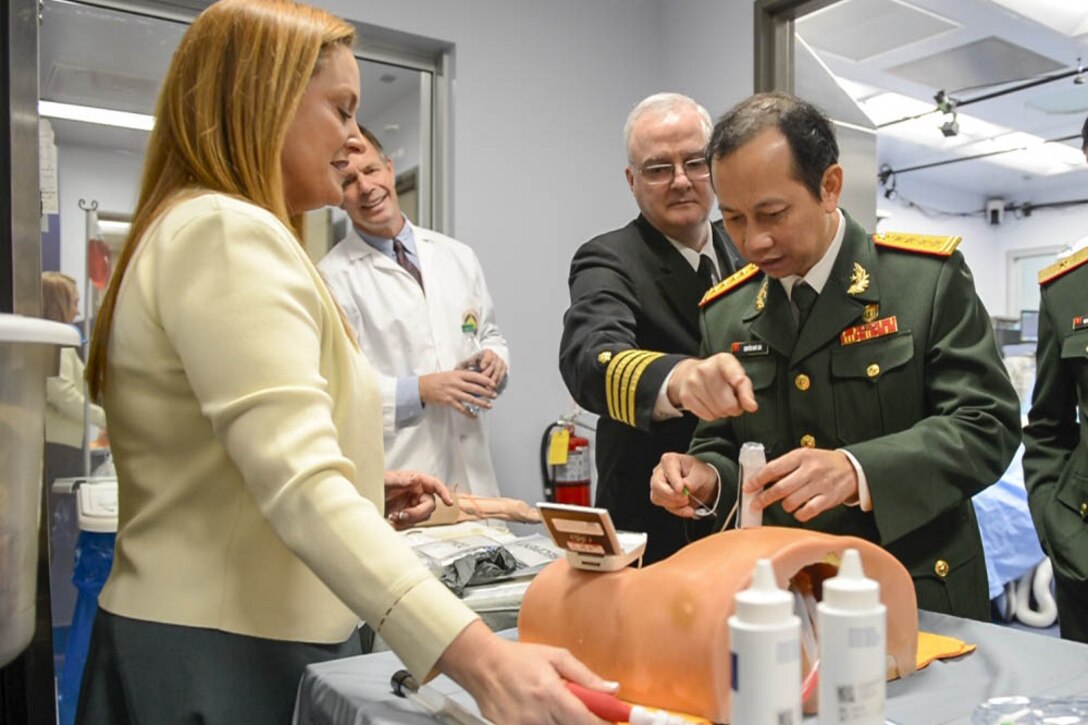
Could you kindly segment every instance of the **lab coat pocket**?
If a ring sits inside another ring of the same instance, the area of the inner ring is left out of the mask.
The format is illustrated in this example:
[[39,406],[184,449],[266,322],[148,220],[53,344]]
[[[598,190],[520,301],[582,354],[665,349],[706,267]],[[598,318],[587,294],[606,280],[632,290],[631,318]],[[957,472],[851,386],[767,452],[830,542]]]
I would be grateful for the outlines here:
[[909,330],[896,335],[840,347],[831,351],[830,369],[832,381],[837,433],[843,444],[855,443],[904,429],[919,417],[918,412],[910,407],[921,404],[917,401],[912,402],[909,391],[918,387],[915,381],[913,335]]

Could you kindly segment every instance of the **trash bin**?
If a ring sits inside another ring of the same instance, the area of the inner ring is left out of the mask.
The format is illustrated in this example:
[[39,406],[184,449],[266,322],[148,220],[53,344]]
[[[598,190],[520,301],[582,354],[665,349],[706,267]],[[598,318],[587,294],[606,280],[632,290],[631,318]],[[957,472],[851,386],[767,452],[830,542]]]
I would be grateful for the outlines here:
[[8,664],[26,648],[34,633],[38,554],[38,533],[42,495],[42,464],[46,378],[57,373],[59,363],[58,346],[79,346],[80,340],[75,328],[61,323],[0,313],[0,666]]

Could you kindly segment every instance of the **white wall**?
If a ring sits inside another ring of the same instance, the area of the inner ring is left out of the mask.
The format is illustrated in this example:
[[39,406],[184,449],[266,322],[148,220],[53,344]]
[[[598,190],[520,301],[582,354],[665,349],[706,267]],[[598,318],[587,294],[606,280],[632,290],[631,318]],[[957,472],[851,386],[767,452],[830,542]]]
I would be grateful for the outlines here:
[[663,89],[686,94],[703,104],[715,119],[752,93],[754,72],[754,3],[734,0],[661,0],[656,7],[661,26],[652,31],[656,44],[666,49],[662,62]]
[[[97,199],[99,211],[131,213],[135,209],[143,160],[142,155],[121,151],[114,151],[71,145],[58,145],[58,180],[60,223],[60,271],[79,280],[85,279],[86,267],[85,249],[86,231],[85,213],[79,209],[79,200],[89,202]],[[86,302],[81,289],[81,306]]]
[[890,212],[890,218],[881,220],[877,227],[881,231],[895,231],[928,234],[957,235],[964,238],[959,247],[973,274],[978,294],[991,315],[1005,314],[1005,256],[993,234],[992,228],[982,216],[963,217],[931,214],[907,205],[908,200],[928,210],[959,211],[982,209],[985,205],[985,197],[955,188],[913,184],[905,177],[897,181],[899,195],[889,201],[878,193],[878,213]]
[[[880,231],[904,231],[933,234],[954,234],[964,237],[960,247],[973,273],[979,295],[991,315],[1018,315],[1020,310],[1011,308],[1008,286],[1007,255],[1009,251],[1068,245],[1088,234],[1088,205],[1059,209],[1042,209],[1025,218],[1006,213],[1002,224],[994,226],[983,216],[960,217],[941,215],[927,215],[920,210],[906,206],[903,200],[908,199],[923,207],[947,211],[981,210],[985,207],[986,195],[932,184],[921,185],[912,182],[905,176],[898,181],[899,197],[890,201],[879,196],[878,208],[893,215],[879,224]],[[1078,198],[1084,195],[1072,189],[1068,195],[1052,195],[1055,199]]]

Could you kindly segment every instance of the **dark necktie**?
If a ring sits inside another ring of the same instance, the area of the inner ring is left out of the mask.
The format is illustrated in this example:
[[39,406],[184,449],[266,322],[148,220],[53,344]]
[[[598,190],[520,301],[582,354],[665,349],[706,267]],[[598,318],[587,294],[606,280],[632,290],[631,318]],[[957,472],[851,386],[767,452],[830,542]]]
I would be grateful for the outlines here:
[[707,255],[700,255],[699,265],[697,270],[697,274],[703,283],[703,291],[708,289],[714,284],[714,275],[713,264]]
[[422,289],[424,289],[421,273],[418,267],[412,262],[408,256],[404,246],[400,240],[394,239],[393,242],[394,250],[397,263],[411,275],[415,279]]
[[800,334],[816,301],[818,294],[808,283],[802,280],[797,282],[794,286],[791,295],[791,299],[796,306],[798,311],[797,329]]

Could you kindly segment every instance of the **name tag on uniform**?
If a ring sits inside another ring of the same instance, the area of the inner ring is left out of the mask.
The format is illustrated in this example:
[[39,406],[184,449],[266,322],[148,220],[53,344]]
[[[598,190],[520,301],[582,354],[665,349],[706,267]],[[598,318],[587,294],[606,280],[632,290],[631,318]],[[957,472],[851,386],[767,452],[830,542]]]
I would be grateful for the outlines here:
[[896,333],[898,329],[896,315],[853,327],[844,330],[840,335],[840,345],[845,346]]
[[1078,316],[1073,318],[1073,329],[1076,330],[1088,328],[1088,315],[1084,316]]
[[769,347],[767,343],[760,341],[732,342],[730,350],[733,355],[737,357],[747,357],[759,355],[766,355],[769,351]]

